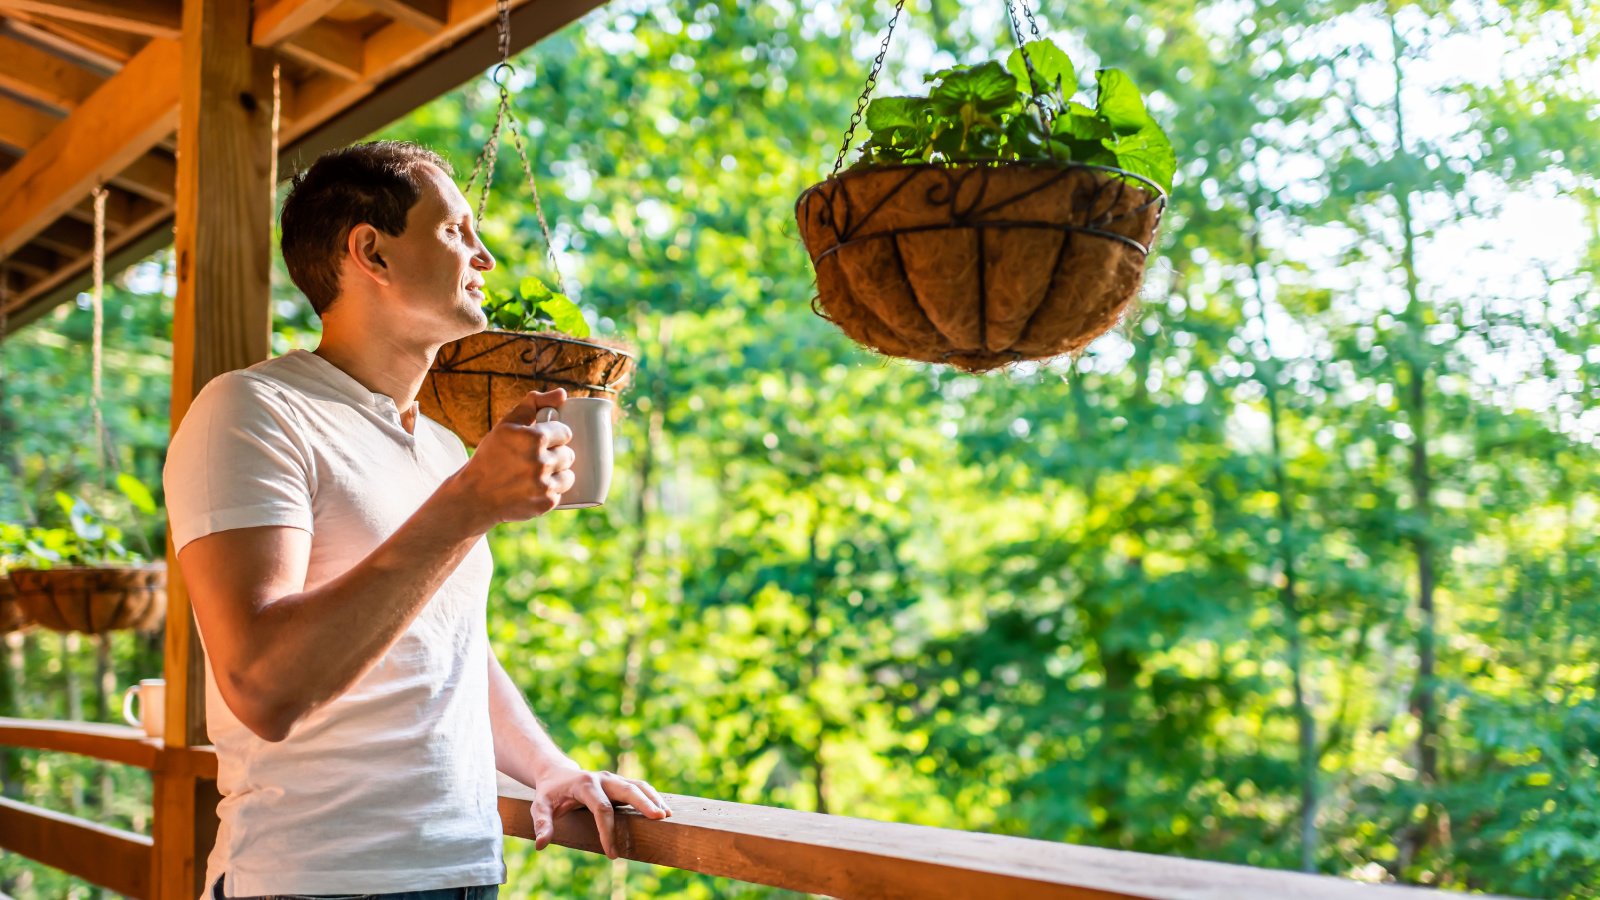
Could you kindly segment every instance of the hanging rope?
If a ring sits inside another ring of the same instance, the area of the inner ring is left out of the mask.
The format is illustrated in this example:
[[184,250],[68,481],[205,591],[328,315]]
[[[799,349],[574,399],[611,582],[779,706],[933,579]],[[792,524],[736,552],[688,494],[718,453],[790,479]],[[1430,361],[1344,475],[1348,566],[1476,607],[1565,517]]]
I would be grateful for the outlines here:
[[94,224],[93,229],[93,283],[91,298],[93,318],[92,339],[92,378],[91,405],[98,450],[101,488],[108,488],[107,475],[110,455],[102,407],[103,395],[102,385],[104,317],[103,306],[105,240],[105,212],[108,193],[103,185],[97,185],[93,193]]
[[472,169],[464,192],[470,196],[479,177],[483,177],[476,213],[478,223],[481,228],[498,156],[501,128],[508,130],[525,176],[547,252],[547,258],[558,292],[565,294],[564,280],[551,231],[548,225],[534,174],[511,102],[509,82],[516,70],[509,61],[511,49],[509,0],[497,0],[497,26],[500,61],[491,74],[491,79],[498,87],[498,100],[496,116],[484,146]]

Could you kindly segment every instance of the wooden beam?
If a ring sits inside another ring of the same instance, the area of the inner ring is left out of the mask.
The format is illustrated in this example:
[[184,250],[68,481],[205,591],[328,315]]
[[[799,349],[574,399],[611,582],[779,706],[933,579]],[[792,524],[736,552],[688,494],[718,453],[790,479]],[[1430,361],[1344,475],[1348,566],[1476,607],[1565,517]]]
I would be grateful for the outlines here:
[[357,0],[364,6],[374,11],[429,34],[435,34],[444,28],[448,21],[449,0]]
[[258,11],[252,26],[252,44],[268,47],[277,45],[322,19],[325,15],[341,5],[342,0],[279,0]]
[[353,28],[329,22],[318,22],[307,27],[281,44],[279,50],[285,55],[347,81],[354,81],[362,77],[364,45],[360,37]]
[[[274,141],[272,52],[252,46],[250,6],[233,0],[189,0],[184,4],[175,227],[177,290],[175,299],[171,428],[177,430],[194,396],[213,376],[267,359],[269,351],[271,246],[277,149]],[[188,774],[169,770],[155,778],[155,826],[160,850],[154,873],[157,900],[188,900],[200,892],[204,858],[215,832],[216,788]],[[164,658],[167,687],[165,734],[169,748],[205,744],[205,662],[179,566],[169,541],[169,575]]]
[[90,96],[104,81],[101,76],[23,41],[0,34],[0,88],[23,98],[50,106],[62,112],[69,112]]
[[149,837],[109,827],[8,799],[0,798],[0,846],[17,853],[127,896],[137,898],[149,897],[153,841]]
[[[9,334],[13,334],[55,307],[90,288],[92,255],[86,249],[71,262],[61,267],[50,277],[30,284],[20,291],[14,291],[8,305]],[[113,192],[112,198],[121,196],[150,210],[148,214],[132,221],[119,230],[108,230],[106,271],[119,272],[172,244],[172,208]]]
[[97,91],[25,156],[22,161],[0,178],[0,256],[7,255],[51,223],[98,184],[121,172],[146,152],[176,124],[178,75],[182,60],[182,46],[176,41],[152,39],[149,46]]
[[72,753],[150,770],[155,768],[159,743],[148,740],[143,730],[120,725],[66,721],[35,720],[0,717],[0,745],[14,747]]
[[33,243],[19,249],[6,258],[6,264],[35,278],[42,279],[54,273],[61,261],[54,252]]
[[52,224],[34,238],[33,243],[45,247],[65,256],[75,257],[92,251],[93,233],[92,226],[68,217],[63,217]]
[[60,122],[59,118],[36,108],[4,96],[0,96],[0,142],[23,151],[27,151],[40,144]]
[[[114,187],[109,190],[106,206],[105,219],[108,234],[118,234],[140,221],[159,204],[135,196]],[[68,210],[66,216],[81,223],[93,225],[94,217],[92,197],[86,197]]]
[[60,21],[15,10],[7,10],[11,30],[27,39],[85,64],[94,66],[105,74],[113,73],[128,62],[142,49],[145,42],[141,37],[80,24]]
[[180,32],[178,3],[167,0],[0,0],[0,10],[39,14],[88,25],[154,37],[176,39]]
[[175,201],[176,163],[175,159],[154,151],[140,157],[111,179],[111,183],[139,196],[171,206]]
[[[1025,897],[1043,900],[1221,900],[1281,900],[1428,900],[1442,895],[1430,890],[1379,886],[1326,877],[1012,837],[883,822],[665,794],[673,817],[650,821],[628,807],[617,810],[614,843],[623,858],[803,892],[842,898],[916,898]],[[533,837],[529,802],[536,792],[501,775],[499,809],[505,834],[523,838]],[[556,820],[554,842],[574,849],[600,852],[593,816],[583,808]]]

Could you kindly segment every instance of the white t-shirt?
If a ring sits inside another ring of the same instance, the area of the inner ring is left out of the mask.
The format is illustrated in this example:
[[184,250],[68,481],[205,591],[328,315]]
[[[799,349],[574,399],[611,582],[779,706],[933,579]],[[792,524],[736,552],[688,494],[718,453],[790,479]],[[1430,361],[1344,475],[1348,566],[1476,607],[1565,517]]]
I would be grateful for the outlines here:
[[[481,539],[379,663],[349,690],[302,720],[281,743],[263,741],[237,719],[221,696],[207,661],[207,717],[219,764],[220,832],[208,862],[207,885],[224,875],[228,895],[374,893],[503,883],[493,743],[488,714],[489,650],[484,609],[493,566],[487,543]],[[200,392],[171,443],[163,479],[175,548],[214,532],[269,524],[303,529],[313,535],[306,588],[314,588],[348,571],[395,531],[467,457],[459,438],[418,414],[413,435],[402,427],[398,407],[315,354],[300,351],[215,378]]]

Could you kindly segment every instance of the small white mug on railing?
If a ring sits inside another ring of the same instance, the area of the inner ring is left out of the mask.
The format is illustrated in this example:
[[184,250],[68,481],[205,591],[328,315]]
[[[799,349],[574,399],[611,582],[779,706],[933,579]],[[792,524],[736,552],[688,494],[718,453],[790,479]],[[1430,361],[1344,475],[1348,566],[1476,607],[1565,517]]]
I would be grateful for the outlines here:
[[[160,738],[163,732],[164,718],[165,681],[161,679],[145,679],[130,687],[125,693],[123,700],[123,717],[129,725],[142,728],[149,737]],[[133,713],[133,704],[136,696],[139,700],[139,714],[136,718]]]

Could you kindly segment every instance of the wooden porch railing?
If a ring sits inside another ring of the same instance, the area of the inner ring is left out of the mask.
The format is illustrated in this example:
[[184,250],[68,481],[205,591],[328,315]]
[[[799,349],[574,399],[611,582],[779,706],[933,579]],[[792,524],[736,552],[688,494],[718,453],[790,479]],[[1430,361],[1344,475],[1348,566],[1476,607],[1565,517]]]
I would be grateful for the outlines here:
[[[1081,900],[1114,898],[1169,898],[1173,900],[1367,900],[1398,900],[1436,895],[1423,889],[1365,885],[1341,879],[975,833],[802,812],[668,794],[675,815],[655,822],[624,808],[617,817],[617,845],[625,858],[754,883],[844,898],[921,898],[1014,897]],[[152,838],[8,800],[0,800],[0,846],[133,898],[150,897],[155,856]],[[214,780],[217,761],[211,747],[170,748],[124,726],[0,718],[0,746],[68,752],[161,772]],[[499,808],[506,836],[531,839],[530,789],[501,775]],[[594,820],[585,811],[557,820],[554,842],[573,849],[600,852]]]

